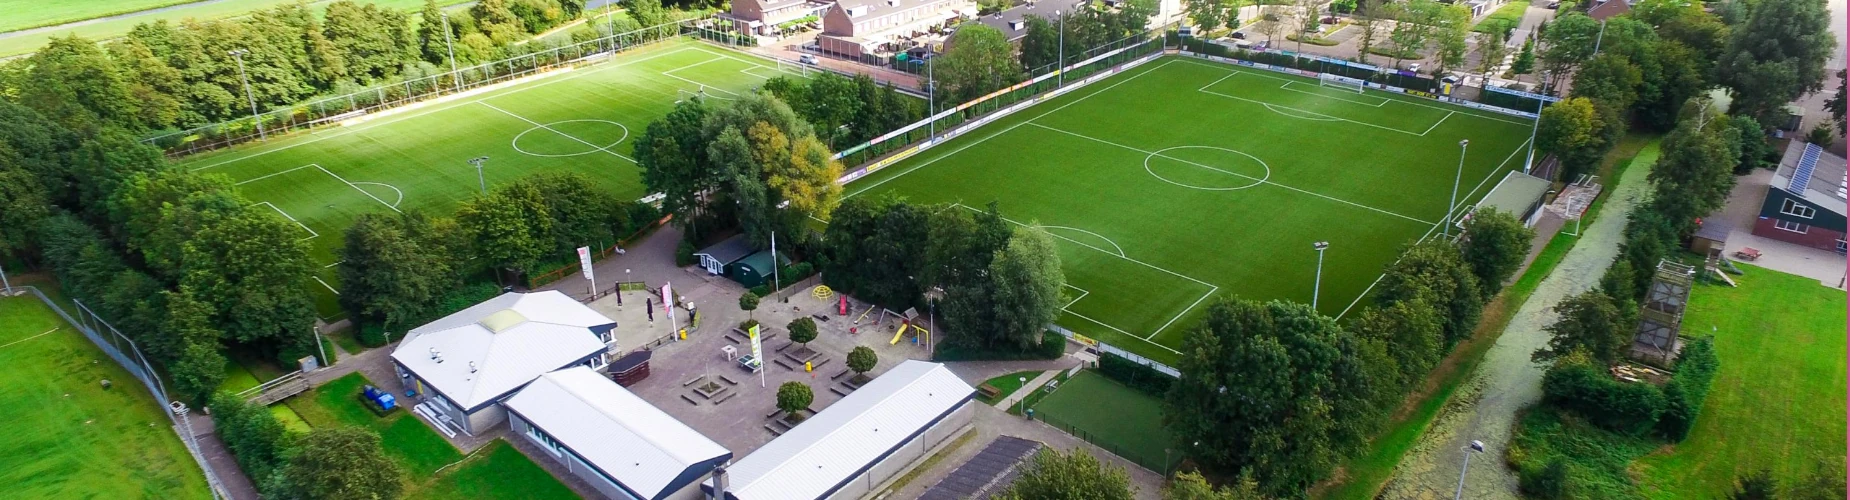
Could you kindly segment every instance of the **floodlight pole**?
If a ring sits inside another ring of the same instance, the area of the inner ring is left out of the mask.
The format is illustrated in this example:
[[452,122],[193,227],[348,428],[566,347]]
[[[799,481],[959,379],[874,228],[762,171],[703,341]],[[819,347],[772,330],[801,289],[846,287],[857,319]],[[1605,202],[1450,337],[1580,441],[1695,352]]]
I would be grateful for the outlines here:
[[322,339],[321,332],[318,326],[311,326],[317,345],[321,357],[320,358],[324,364],[323,366],[332,366],[333,363],[327,361],[330,359],[327,356],[324,343]]
[[449,57],[449,64],[452,70],[452,77],[453,87],[457,92],[461,92],[460,83],[460,75],[456,66],[456,59],[454,53],[451,30],[448,20],[447,11],[440,10],[440,16],[443,22],[445,39]]
[[1465,482],[1466,474],[1471,456],[1475,453],[1482,453],[1484,449],[1482,441],[1474,440],[1466,447],[1462,449],[1465,451],[1465,456],[1459,482],[1455,492],[1454,500],[1460,500],[1462,497],[1462,491]]
[[1063,87],[1064,74],[1063,69],[1065,65],[1064,48],[1064,19],[1065,15],[1060,11],[1056,11],[1056,15],[1059,19],[1059,47],[1058,51],[1059,55],[1059,60],[1056,65],[1055,71],[1057,72],[1057,81],[1056,88]]
[[1603,39],[1603,34],[1606,28],[1606,21],[1602,19],[1601,24],[1601,28],[1599,33],[1596,38],[1596,44],[1593,53],[1594,57],[1598,55]]
[[1314,311],[1317,308],[1320,291],[1321,273],[1324,259],[1324,252],[1329,246],[1329,242],[1325,241],[1320,241],[1313,244],[1313,248],[1317,251],[1318,261],[1316,276],[1313,289],[1313,296],[1312,307]]
[[1453,214],[1456,210],[1457,201],[1456,197],[1462,177],[1462,169],[1469,141],[1466,139],[1459,142],[1461,149],[1460,158],[1453,188],[1447,214],[1442,219],[1441,223],[1444,227],[1443,236],[1449,238],[1449,231]]
[[927,59],[927,84],[926,84],[928,96],[928,138],[935,137],[935,123],[936,119],[935,98],[935,79],[933,75],[935,56]]
[[1536,147],[1535,141],[1539,130],[1539,121],[1543,107],[1547,101],[1543,99],[1537,99],[1536,117],[1532,124],[1532,132],[1528,142],[1529,146],[1528,154],[1525,162],[1524,173],[1528,175],[1531,171],[1535,157],[1534,155]]
[[477,169],[478,173],[478,180],[481,192],[483,195],[487,195],[485,184],[485,176],[483,172],[483,164],[490,158],[487,156],[478,156],[467,161]]
[[242,56],[250,52],[246,49],[236,49],[229,51],[229,55],[233,56],[237,63],[244,90],[251,108],[253,119],[260,134],[260,140],[267,142],[267,136],[259,115],[257,105],[254,99],[254,95],[251,90],[248,77],[242,62]]

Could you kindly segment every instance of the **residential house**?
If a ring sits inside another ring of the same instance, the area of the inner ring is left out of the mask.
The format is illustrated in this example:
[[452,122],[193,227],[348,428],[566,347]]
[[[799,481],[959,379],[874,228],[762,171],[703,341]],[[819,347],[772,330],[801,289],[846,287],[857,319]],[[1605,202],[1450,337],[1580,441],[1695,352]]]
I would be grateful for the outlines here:
[[852,57],[891,52],[887,50],[916,34],[921,34],[952,19],[972,15],[978,10],[976,4],[970,0],[841,0],[828,8],[823,15],[823,34],[818,37],[818,44],[823,52]]
[[1764,202],[1752,231],[1754,235],[1810,247],[1845,253],[1846,207],[1846,159],[1824,151],[1817,146],[1799,141],[1790,141],[1777,169],[1769,184]]
[[763,36],[780,34],[778,26],[812,16],[819,16],[834,3],[824,0],[733,0],[730,5],[730,11],[718,14],[718,18],[730,21],[743,33]]

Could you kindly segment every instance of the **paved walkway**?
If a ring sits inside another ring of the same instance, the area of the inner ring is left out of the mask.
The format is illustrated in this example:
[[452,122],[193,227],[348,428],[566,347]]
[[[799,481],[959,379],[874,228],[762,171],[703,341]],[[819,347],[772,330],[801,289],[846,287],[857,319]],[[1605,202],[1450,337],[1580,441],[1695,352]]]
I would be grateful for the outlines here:
[[1062,450],[1083,449],[1107,464],[1124,469],[1129,473],[1132,485],[1136,490],[1136,499],[1160,499],[1164,477],[1039,421],[1011,415],[992,407],[980,406],[976,408],[970,431],[976,435],[959,448],[945,452],[944,458],[930,468],[925,470],[888,498],[917,498],[933,485],[941,481],[959,466],[973,457],[988,443],[996,437],[1004,435],[1037,441],[1051,448]]
[[1058,370],[1047,370],[1026,383],[1022,387],[1000,400],[993,407],[1005,411],[1056,377],[1062,371]]
[[260,494],[253,483],[242,470],[224,443],[215,432],[215,422],[210,416],[193,413],[188,416],[187,421],[191,428],[187,430],[176,424],[175,431],[190,433],[199,447],[199,452],[233,500],[257,500]]
[[1477,466],[1469,468],[1464,498],[1517,498],[1517,477],[1502,465],[1517,412],[1541,399],[1540,381],[1545,367],[1530,361],[1530,354],[1547,343],[1548,335],[1541,329],[1558,318],[1551,308],[1565,297],[1595,288],[1604,271],[1618,255],[1623,229],[1634,206],[1648,197],[1650,165],[1633,165],[1626,171],[1597,220],[1586,226],[1578,243],[1518,311],[1464,388],[1443,408],[1440,416],[1400,464],[1380,497],[1388,499],[1450,499],[1458,483],[1464,448],[1471,440],[1483,440],[1486,451],[1473,458]]

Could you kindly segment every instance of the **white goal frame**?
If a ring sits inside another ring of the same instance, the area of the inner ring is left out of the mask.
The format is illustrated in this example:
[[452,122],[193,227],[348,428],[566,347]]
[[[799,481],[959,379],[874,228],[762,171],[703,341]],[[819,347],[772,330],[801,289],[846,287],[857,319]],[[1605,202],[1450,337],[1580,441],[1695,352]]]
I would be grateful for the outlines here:
[[1325,73],[1319,73],[1319,86],[1340,88],[1344,90],[1352,90],[1359,94],[1364,93],[1367,84],[1363,80]]

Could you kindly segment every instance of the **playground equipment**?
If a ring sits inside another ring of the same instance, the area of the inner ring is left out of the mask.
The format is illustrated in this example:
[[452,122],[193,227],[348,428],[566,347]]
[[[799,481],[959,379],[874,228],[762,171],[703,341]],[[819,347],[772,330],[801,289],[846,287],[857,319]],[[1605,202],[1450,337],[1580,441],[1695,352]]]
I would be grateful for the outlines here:
[[818,285],[812,289],[811,295],[815,298],[823,300],[830,298],[834,294],[831,288],[826,285]]
[[909,322],[903,321],[888,345],[893,345],[897,344],[910,326]]
[[869,315],[876,306],[870,304],[867,309],[851,323],[857,325]]

